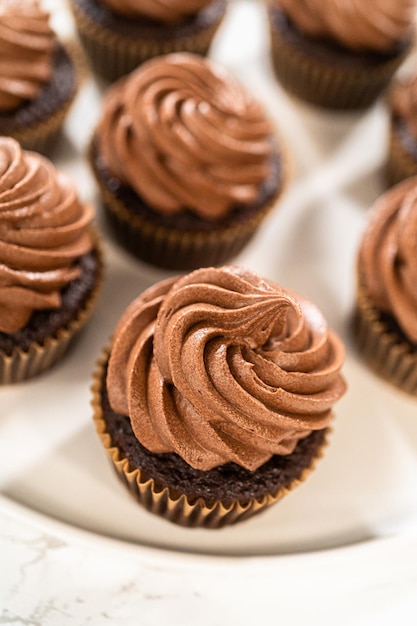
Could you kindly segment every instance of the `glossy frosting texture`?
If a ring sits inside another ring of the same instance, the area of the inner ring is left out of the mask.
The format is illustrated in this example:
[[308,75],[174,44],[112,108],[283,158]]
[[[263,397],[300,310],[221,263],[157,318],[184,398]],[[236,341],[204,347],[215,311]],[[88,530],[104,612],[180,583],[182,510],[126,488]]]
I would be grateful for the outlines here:
[[164,214],[174,214],[187,209],[206,219],[215,219],[221,217],[237,204],[250,203],[258,196],[260,184],[270,175],[272,155],[275,149],[273,130],[260,105],[230,76],[217,66],[198,56],[182,53],[169,55],[148,62],[112,88],[105,102],[102,118],[96,133],[100,154],[107,168],[122,182],[133,189],[150,207]]
[[92,207],[82,205],[70,180],[63,174],[56,171],[50,161],[36,153],[22,151],[18,143],[10,138],[0,137],[0,332],[13,333],[25,326],[34,310],[59,308],[61,302],[60,291],[66,284],[79,276],[80,271],[75,263],[80,256],[92,249],[91,235],[88,227],[93,217]]
[[101,3],[106,6],[116,14],[137,19],[149,19],[161,22],[174,22],[179,21],[191,15],[194,15],[211,3],[212,0],[118,0],[101,0]]
[[284,11],[299,29],[310,37],[327,39],[337,42],[348,49],[357,50],[367,50],[381,52],[388,52],[400,42],[411,34],[416,14],[416,0],[410,0],[274,0]]
[[39,6],[38,0],[1,0],[0,5],[0,113],[16,109],[25,101],[35,99],[44,85],[50,80],[52,74],[53,56],[55,41],[55,36],[49,25],[49,14]]
[[401,82],[397,82],[391,90],[389,98],[392,113],[394,117],[400,120],[405,124],[407,131],[411,133],[415,141],[417,141],[417,77],[413,77]]
[[331,419],[331,407],[346,390],[340,371],[345,352],[341,342],[328,328],[323,316],[311,302],[291,296],[278,286],[263,280],[250,271],[235,267],[200,269],[184,277],[159,283],[134,301],[122,317],[115,332],[108,370],[107,385],[111,406],[117,412],[129,416],[137,439],[152,452],[177,452],[191,467],[206,470],[231,461],[253,471],[275,454],[291,454],[299,440],[314,430],[327,427]]
[[374,207],[362,241],[359,257],[359,268],[361,279],[371,300],[377,309],[392,315],[411,342],[417,343],[417,254],[416,250],[417,232],[417,178],[413,177],[397,185],[381,196]]

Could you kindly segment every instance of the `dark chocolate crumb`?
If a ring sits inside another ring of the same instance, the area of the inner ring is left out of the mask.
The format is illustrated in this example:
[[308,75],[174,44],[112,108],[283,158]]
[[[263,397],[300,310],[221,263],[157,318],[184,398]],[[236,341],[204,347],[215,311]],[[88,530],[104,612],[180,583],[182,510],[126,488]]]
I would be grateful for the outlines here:
[[105,371],[102,386],[102,403],[103,417],[113,445],[117,447],[128,460],[131,470],[138,468],[148,477],[153,479],[158,486],[171,488],[174,492],[187,494],[190,498],[202,497],[207,501],[213,500],[232,501],[238,500],[241,502],[273,493],[292,484],[294,480],[300,477],[305,469],[311,466],[313,460],[326,439],[326,429],[312,432],[309,436],[299,442],[294,452],[289,455],[276,455],[254,472],[248,470],[234,463],[228,463],[207,471],[197,470],[191,467],[178,455],[174,453],[157,454],[149,451],[140,444],[133,432],[129,418],[116,413],[111,408],[108,399],[105,382]]

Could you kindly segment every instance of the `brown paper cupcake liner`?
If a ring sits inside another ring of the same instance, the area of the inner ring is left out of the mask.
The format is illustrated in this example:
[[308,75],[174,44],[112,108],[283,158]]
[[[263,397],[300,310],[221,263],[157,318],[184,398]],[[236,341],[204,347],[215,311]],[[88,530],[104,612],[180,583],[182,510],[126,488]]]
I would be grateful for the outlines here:
[[295,42],[288,38],[276,27],[270,13],[270,28],[271,52],[273,68],[279,81],[287,91],[301,100],[319,107],[335,109],[359,109],[369,107],[385,89],[396,71],[404,60],[408,53],[408,49],[376,65],[360,67],[348,64],[344,66],[321,55],[316,57],[308,50],[304,50]]
[[273,207],[274,203],[268,205],[258,212],[245,223],[239,223],[226,228],[210,232],[176,231],[157,226],[137,216],[133,216],[105,187],[101,185],[101,192],[106,215],[116,237],[120,244],[141,260],[154,265],[175,270],[190,270],[205,265],[217,266],[222,264],[234,257],[241,251],[255,233],[261,223]]
[[96,284],[82,307],[71,322],[58,330],[54,336],[49,337],[42,343],[33,342],[27,350],[17,347],[9,354],[5,354],[0,351],[0,385],[19,383],[29,379],[47,370],[63,357],[75,336],[86,324],[94,309],[100,291],[103,278],[103,270],[102,249],[98,238],[96,238],[95,247],[98,263]]
[[105,27],[94,21],[80,8],[76,2],[72,2],[72,8],[78,32],[87,56],[95,73],[109,81],[114,81],[132,71],[145,61],[156,56],[177,52],[185,51],[205,56],[206,55],[223,17],[223,12],[218,19],[208,26],[192,34],[181,36],[175,36],[175,27],[171,38],[149,39],[124,35]]
[[395,122],[391,122],[389,133],[389,137],[388,156],[385,171],[385,177],[388,186],[392,186],[411,176],[417,175],[417,161],[407,149],[396,127]]
[[209,231],[196,231],[168,228],[154,223],[149,219],[132,213],[111,191],[101,177],[95,165],[94,141],[90,141],[90,161],[99,188],[105,214],[113,233],[119,244],[141,260],[158,267],[174,270],[190,270],[205,266],[220,266],[238,255],[254,235],[260,226],[285,192],[291,176],[292,165],[285,149],[280,148],[280,175],[278,191],[273,198],[249,217]]
[[365,360],[374,372],[400,389],[412,395],[417,395],[417,354],[405,340],[382,320],[380,314],[370,300],[363,286],[359,283],[357,295],[353,329],[356,342]]
[[117,447],[113,446],[103,415],[101,401],[104,370],[109,357],[109,349],[105,349],[97,364],[93,377],[92,392],[92,399],[93,417],[98,435],[114,469],[118,477],[125,486],[132,497],[147,510],[176,524],[187,527],[198,527],[216,529],[242,521],[266,509],[281,499],[296,487],[302,483],[315,468],[318,460],[323,456],[324,450],[327,445],[330,429],[327,429],[325,438],[312,460],[311,465],[303,470],[299,477],[295,478],[288,487],[279,489],[275,492],[261,497],[243,501],[228,501],[214,500],[209,502],[200,497],[191,498],[187,495],[179,493],[169,487],[160,485],[150,477],[146,475],[138,468],[132,469],[128,460]]

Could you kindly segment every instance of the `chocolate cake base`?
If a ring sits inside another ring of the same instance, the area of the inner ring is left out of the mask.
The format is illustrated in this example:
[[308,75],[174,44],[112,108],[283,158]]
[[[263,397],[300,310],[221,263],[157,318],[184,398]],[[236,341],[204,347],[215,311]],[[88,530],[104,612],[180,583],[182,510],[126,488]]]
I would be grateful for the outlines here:
[[409,177],[417,175],[417,141],[409,130],[405,122],[396,117],[391,120],[388,156],[385,172],[386,181],[389,187],[394,185]]
[[113,81],[128,73],[150,58],[172,52],[186,51],[203,55],[207,54],[209,47],[226,10],[226,0],[214,0],[195,15],[178,22],[167,24],[145,19],[133,19],[115,14],[98,0],[72,0],[72,7],[81,41],[92,66],[93,71],[106,80]]
[[108,171],[99,153],[99,147],[94,140],[90,148],[90,160],[97,181],[99,185],[106,216],[112,231],[120,244],[137,257],[146,262],[157,266],[174,270],[190,270],[205,266],[214,266],[223,264],[238,254],[254,234],[263,219],[272,208],[285,185],[285,171],[282,157],[276,152],[271,162],[271,174],[260,187],[257,198],[250,204],[235,206],[223,219],[213,220],[203,219],[186,208],[180,213],[173,215],[164,215],[152,209],[136,193]]
[[164,41],[171,39],[189,37],[219,21],[225,12],[226,0],[214,0],[195,15],[175,23],[168,23],[158,22],[144,18],[136,19],[117,14],[104,5],[100,0],[72,0],[72,4],[85,14],[93,22],[103,28],[109,30],[112,35],[116,34],[133,40],[140,39],[147,39]]
[[100,248],[98,244],[96,249],[80,258],[79,263],[82,272],[79,278],[74,280],[61,292],[62,302],[61,308],[35,311],[24,328],[12,334],[0,332],[0,384],[9,384],[23,381],[36,375],[49,368],[63,356],[74,336],[86,322],[92,311],[98,295],[102,280],[102,261]]
[[[110,406],[108,399],[105,380],[107,368],[105,362],[99,374],[99,405],[100,419],[105,423],[105,432],[110,437],[109,447],[118,449],[120,457],[128,460],[127,474],[139,469],[142,475],[141,481],[152,479],[154,483],[153,491],[158,492],[167,488],[172,498],[176,499],[185,495],[189,502],[204,501],[205,506],[212,507],[219,501],[226,507],[231,503],[238,502],[244,507],[247,503],[280,493],[285,493],[301,480],[306,472],[313,467],[325,444],[328,429],[314,431],[307,437],[299,441],[293,453],[289,455],[276,455],[255,471],[250,471],[234,463],[228,463],[207,471],[196,470],[188,465],[181,457],[174,453],[157,454],[149,451],[141,445],[134,434],[128,417],[115,413]],[[146,501],[141,503],[149,508]]]
[[385,54],[370,52],[357,52],[348,50],[331,41],[313,39],[303,35],[277,6],[269,8],[269,17],[271,37],[271,50],[273,65],[277,78],[285,89],[303,101],[322,107],[336,109],[356,109],[368,107],[386,88],[393,75],[412,48],[413,40],[409,38],[399,42],[397,46]]
[[56,138],[57,133],[60,129],[68,109],[76,93],[77,87],[77,76],[73,60],[69,53],[57,42],[53,62],[53,73],[50,82],[45,85],[36,99],[23,104],[15,111],[0,114],[0,134],[14,137],[26,149],[35,150],[41,152],[45,152]]

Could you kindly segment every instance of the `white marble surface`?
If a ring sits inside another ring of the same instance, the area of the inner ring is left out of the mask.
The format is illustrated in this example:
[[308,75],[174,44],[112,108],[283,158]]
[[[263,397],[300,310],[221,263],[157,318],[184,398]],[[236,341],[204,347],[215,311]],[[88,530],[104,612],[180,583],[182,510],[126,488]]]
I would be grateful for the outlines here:
[[209,558],[147,549],[100,538],[38,516],[0,498],[0,544],[1,564],[0,577],[0,623],[30,626],[65,626],[70,624],[100,626],[110,624],[129,625],[212,626],[229,624],[280,623],[296,625],[313,624],[347,626],[382,626],[394,624],[414,625],[417,608],[417,533],[413,532],[352,547],[295,556],[252,558]]
[[[415,625],[417,606],[417,428],[414,399],[405,397],[372,376],[359,360],[349,340],[348,321],[353,299],[355,251],[369,205],[382,190],[381,175],[386,147],[387,114],[382,101],[363,114],[342,115],[324,114],[291,101],[273,80],[269,62],[266,23],[260,0],[235,0],[211,53],[251,88],[265,104],[290,148],[294,179],[285,199],[238,260],[261,274],[289,285],[320,304],[333,327],[344,337],[348,348],[346,371],[350,392],[339,405],[331,446],[312,478],[271,511],[241,526],[216,533],[181,530],[140,510],[117,484],[92,427],[88,391],[92,365],[124,307],[138,291],[165,275],[139,264],[106,240],[108,266],[102,301],[83,338],[62,364],[41,378],[15,388],[0,389],[0,624],[43,626],[75,624],[171,625],[210,625],[268,623],[356,626]],[[66,123],[66,132],[54,158],[75,177],[83,198],[96,202],[94,183],[82,154],[98,114],[102,90],[89,77]],[[47,0],[58,28],[70,36],[73,27],[64,0]]]

